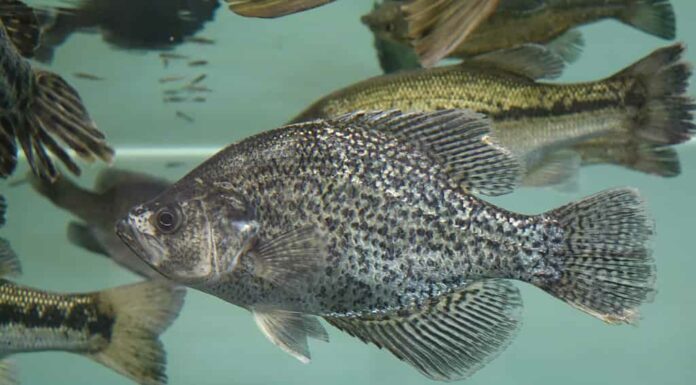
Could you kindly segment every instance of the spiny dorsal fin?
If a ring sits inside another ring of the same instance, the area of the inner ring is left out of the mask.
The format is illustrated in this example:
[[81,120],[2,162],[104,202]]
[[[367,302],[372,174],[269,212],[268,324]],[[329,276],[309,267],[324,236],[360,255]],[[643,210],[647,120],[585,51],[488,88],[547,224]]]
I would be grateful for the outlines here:
[[366,315],[362,317],[326,317],[327,321],[336,327],[366,342],[388,350],[398,358],[410,364],[426,376],[435,380],[450,381],[464,379],[493,359],[510,343],[518,328],[522,302],[517,288],[509,282],[500,280],[487,280],[470,284],[462,291],[435,299],[423,306],[382,315]]
[[267,310],[256,308],[252,310],[258,327],[270,341],[303,363],[308,363],[311,358],[307,341],[307,337],[311,337],[323,341],[328,342],[329,338],[328,334],[316,317],[299,313],[279,310]]
[[407,142],[445,166],[448,178],[470,191],[490,195],[499,195],[511,192],[517,185],[523,173],[523,167],[511,152],[496,144],[490,136],[490,120],[478,113],[468,110],[440,110],[440,111],[421,113],[402,113],[398,111],[374,112],[361,112],[351,113],[336,119],[344,123],[360,124],[372,129],[395,136],[400,140]]
[[546,48],[550,51],[559,56],[567,63],[573,63],[579,58],[584,46],[584,40],[582,34],[579,30],[574,29],[566,32],[555,39],[546,45]]
[[482,63],[494,66],[499,69],[514,73],[534,80],[544,78],[550,79],[560,76],[564,68],[564,63],[562,58],[545,47],[537,44],[525,44],[513,48],[495,51],[479,55],[464,62],[464,65],[471,62],[476,63]]
[[28,58],[32,57],[40,39],[40,29],[38,20],[32,8],[17,0],[0,0],[0,20],[5,28],[10,39],[21,55]]
[[267,18],[275,18],[311,9],[331,2],[335,0],[226,0],[231,10],[237,14],[248,17]]
[[414,0],[402,6],[409,28],[408,33],[416,52],[419,56],[424,67],[430,67],[446,56],[463,41],[485,20],[496,10],[499,0]]

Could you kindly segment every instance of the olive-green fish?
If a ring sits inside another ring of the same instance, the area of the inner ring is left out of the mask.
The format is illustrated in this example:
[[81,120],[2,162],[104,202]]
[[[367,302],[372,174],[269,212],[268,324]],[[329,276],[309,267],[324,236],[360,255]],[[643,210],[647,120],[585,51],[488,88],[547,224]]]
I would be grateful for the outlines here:
[[487,115],[492,121],[492,136],[524,161],[527,173],[523,184],[533,186],[556,184],[573,176],[582,162],[616,164],[651,174],[673,176],[680,173],[678,157],[673,149],[664,147],[689,140],[694,132],[693,113],[694,101],[685,95],[691,72],[690,65],[680,60],[685,46],[677,44],[659,49],[631,66],[604,80],[583,83],[557,84],[539,82],[532,79],[558,70],[549,58],[525,48],[496,52],[456,65],[397,73],[368,79],[332,93],[313,104],[292,121],[297,122],[334,116],[357,110],[386,110],[427,111],[456,108],[473,110]]
[[455,380],[467,377],[497,355],[511,341],[519,324],[521,297],[510,278],[530,283],[579,309],[610,323],[633,323],[640,305],[652,297],[655,271],[646,243],[653,229],[639,194],[630,189],[610,190],[538,215],[524,215],[506,211],[471,195],[470,191],[508,191],[519,177],[520,165],[508,151],[489,141],[488,121],[471,111],[447,110],[427,113],[369,112],[291,125],[263,133],[227,147],[152,200],[133,208],[117,227],[119,235],[142,258],[169,279],[216,296],[251,311],[260,329],[274,343],[303,362],[310,361],[307,337],[326,341],[328,337],[317,316],[358,338],[388,350],[434,380]]
[[33,172],[46,180],[55,180],[59,173],[55,164],[49,154],[53,155],[75,174],[80,174],[80,168],[66,150],[71,148],[82,159],[91,161],[97,158],[110,163],[114,151],[107,143],[104,135],[95,125],[76,90],[60,76],[48,71],[36,69],[22,56],[30,56],[38,44],[39,34],[38,22],[33,10],[18,0],[0,0],[0,177],[7,178],[16,168],[18,147],[22,149]]
[[31,175],[29,177],[34,189],[58,207],[68,211],[80,220],[71,222],[67,225],[67,235],[70,242],[89,251],[108,257],[116,263],[136,274],[148,278],[160,279],[164,278],[134,254],[115,234],[115,224],[135,205],[153,198],[166,189],[171,183],[163,179],[137,172],[109,168],[99,174],[92,190],[86,189],[79,186],[65,176],[60,176],[58,180],[52,183]]
[[[19,261],[6,240],[0,238],[0,384],[7,385],[18,384],[15,366],[6,358],[12,354],[46,351],[62,351],[84,355],[143,385],[162,385],[166,383],[166,355],[158,336],[164,332],[177,316],[183,303],[185,290],[162,282],[149,282],[118,287],[98,292],[65,294],[49,292],[13,283],[5,278],[21,273]],[[4,210],[0,214],[4,218]],[[34,369],[40,368],[40,363]]]
[[[529,43],[546,45],[569,62],[576,60],[583,45],[582,35],[573,28],[606,19],[614,19],[661,38],[672,40],[675,36],[675,15],[669,0],[502,0],[494,13],[447,53],[449,57],[468,58],[488,52],[506,49]],[[369,14],[362,17],[362,21],[372,30],[378,41],[383,39],[409,45],[414,44],[410,35],[407,11],[408,2],[385,0]],[[449,7],[440,11],[444,13],[453,12],[457,2],[453,1]],[[457,33],[452,24],[448,34]]]

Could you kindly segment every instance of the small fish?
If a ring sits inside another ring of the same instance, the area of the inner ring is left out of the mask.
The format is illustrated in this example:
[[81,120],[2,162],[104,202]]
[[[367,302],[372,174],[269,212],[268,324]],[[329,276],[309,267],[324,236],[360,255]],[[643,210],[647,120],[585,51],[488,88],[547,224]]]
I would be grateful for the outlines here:
[[166,97],[162,100],[166,103],[179,103],[187,101],[187,98],[183,97],[173,96],[169,96],[167,97]]
[[173,60],[171,59],[179,60],[188,59],[189,57],[190,56],[174,53],[166,52],[162,52],[159,54],[160,58],[164,59]]
[[206,86],[192,85],[188,85],[184,87],[184,89],[191,92],[204,93],[208,93],[212,92],[212,89],[211,89]]
[[195,119],[189,115],[181,111],[176,110],[176,117],[186,121],[186,122],[191,123],[195,121]]
[[192,67],[203,66],[208,65],[208,61],[206,60],[194,60],[196,61],[191,61],[187,64]]
[[[690,65],[682,60],[684,45],[677,44],[657,50],[631,66],[604,80],[572,84],[550,84],[533,80],[542,77],[553,77],[561,72],[563,64],[558,57],[542,47],[534,45],[490,53],[456,65],[402,72],[368,79],[332,93],[316,102],[292,121],[297,122],[340,115],[355,110],[386,110],[393,109],[427,111],[455,108],[475,110],[488,116],[493,122],[492,135],[500,144],[514,152],[524,163],[527,171],[522,185],[539,186],[563,184],[574,177],[583,161],[585,151],[592,151],[594,164],[602,157],[604,163],[621,165],[639,171],[671,177],[680,166],[675,152],[662,151],[662,147],[687,141],[693,136],[695,128],[693,120],[694,101],[685,94],[691,74]],[[617,154],[606,149],[618,147],[637,152]]]
[[163,77],[158,80],[160,84],[161,83],[165,83],[174,82],[180,81],[185,79],[185,77],[184,76],[174,75],[173,76],[169,76]]
[[248,17],[267,18],[274,18],[308,10],[317,7],[333,2],[335,0],[225,0],[228,4],[230,9],[237,14]]
[[159,336],[176,318],[183,304],[185,289],[163,282],[147,282],[118,287],[97,292],[64,294],[45,291],[13,283],[5,278],[20,274],[21,269],[19,261],[6,240],[0,238],[0,326],[0,384],[17,384],[18,380],[14,366],[7,358],[12,354],[42,351],[62,351],[84,355],[141,384],[164,385],[167,378],[165,373],[166,357]]
[[192,36],[186,38],[185,41],[198,44],[210,45],[215,44],[215,40],[213,39],[208,38],[200,36]]
[[431,113],[361,112],[279,128],[228,146],[154,199],[133,208],[117,226],[117,233],[137,254],[166,277],[250,310],[263,333],[275,344],[304,363],[309,361],[308,337],[325,341],[329,338],[318,317],[358,338],[387,349],[432,379],[449,381],[465,378],[494,357],[511,342],[518,327],[522,304],[519,291],[509,280],[525,281],[608,323],[632,323],[638,318],[638,308],[654,294],[655,267],[647,245],[653,231],[641,198],[634,189],[609,190],[536,216],[513,213],[479,199],[470,192],[497,194],[510,191],[521,177],[522,167],[514,155],[490,140],[490,122],[478,113],[461,110],[445,110]]
[[104,80],[104,78],[93,74],[82,72],[77,72],[73,74],[77,78],[89,80],[98,81]]
[[163,93],[165,95],[171,96],[180,94],[182,90],[180,89],[167,89],[169,90],[164,90]]
[[[436,55],[440,58],[446,56],[461,58],[469,58],[485,53],[513,47],[529,43],[547,45],[569,63],[578,58],[584,44],[580,33],[574,28],[606,19],[615,19],[652,35],[666,39],[673,39],[675,35],[675,15],[669,0],[647,0],[643,1],[629,0],[523,0],[502,0],[494,13],[457,43],[449,46],[445,55]],[[408,2],[385,0],[369,14],[362,17],[362,21],[372,30],[377,39],[384,39],[410,46],[415,46],[418,53],[418,42],[414,42],[414,38],[410,28],[411,6]],[[423,13],[426,18],[438,16],[437,12],[447,15],[456,15],[461,2],[450,0],[440,1],[443,7],[437,11]],[[453,23],[446,26],[439,38],[448,39],[443,35],[452,36],[465,31],[458,29],[459,24]]]
[[165,164],[165,168],[177,168],[182,166],[186,164],[185,162],[181,161],[170,161]]
[[67,228],[68,239],[74,245],[109,258],[119,265],[140,276],[151,279],[163,279],[162,276],[136,256],[115,234],[114,225],[132,206],[153,198],[170,186],[170,182],[150,175],[124,170],[110,168],[101,172],[97,177],[92,191],[82,188],[63,175],[52,184],[31,175],[27,177],[35,191],[52,202],[56,206],[69,212],[80,221],[70,221]]
[[205,102],[208,100],[204,97],[203,97],[197,96],[199,97],[194,97],[192,100],[195,102]]
[[18,40],[12,36],[21,35],[20,42],[34,41],[28,38],[37,34],[38,24],[32,9],[17,0],[0,0],[0,5],[4,10],[0,19],[0,49],[3,53],[0,57],[0,119],[2,123],[0,130],[0,177],[6,178],[16,169],[18,146],[22,149],[33,172],[46,180],[55,180],[60,173],[49,153],[62,162],[70,172],[79,175],[80,169],[64,147],[74,150],[78,157],[88,161],[97,158],[109,163],[113,156],[113,150],[106,142],[104,134],[98,130],[81,101],[79,94],[60,76],[49,71],[34,69],[29,61],[20,55],[29,48],[14,45]]
[[190,81],[188,85],[191,86],[192,86],[196,85],[204,80],[207,76],[207,74],[203,74],[199,75]]

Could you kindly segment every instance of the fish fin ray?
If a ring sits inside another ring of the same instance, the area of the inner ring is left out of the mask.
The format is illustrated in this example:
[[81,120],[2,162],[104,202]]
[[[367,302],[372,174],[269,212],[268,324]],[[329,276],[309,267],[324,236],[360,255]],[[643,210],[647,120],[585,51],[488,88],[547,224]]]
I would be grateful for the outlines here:
[[471,62],[494,66],[497,68],[523,76],[534,80],[544,78],[552,79],[560,76],[564,69],[563,58],[542,45],[532,44],[525,44],[513,48],[494,51],[476,56],[464,62],[465,64]]
[[15,362],[6,358],[0,358],[0,385],[19,385],[19,380],[18,371]]
[[85,224],[76,222],[69,222],[67,229],[68,240],[73,244],[79,247],[94,253],[103,255],[107,257],[111,255],[105,250],[101,244],[95,237],[91,228]]
[[500,0],[414,0],[402,6],[409,30],[409,37],[424,67],[430,67],[446,56],[463,41],[485,20],[494,12]]
[[274,18],[284,16],[318,7],[329,3],[335,0],[225,0],[232,11],[239,15],[247,17],[268,18]]
[[502,195],[510,192],[517,186],[523,173],[523,167],[511,152],[497,144],[490,134],[490,120],[483,115],[469,110],[442,110],[426,113],[402,113],[398,111],[350,113],[336,119],[340,122],[366,125],[375,130],[392,135],[398,139],[412,144],[418,149],[444,165],[448,176],[451,180],[471,191],[489,195]]
[[268,240],[259,240],[249,252],[249,256],[253,259],[254,275],[287,289],[294,289],[295,285],[306,279],[307,274],[317,270],[322,266],[326,252],[324,238],[315,226],[305,226],[288,231]]
[[387,314],[365,316],[361,318],[339,317],[325,317],[329,323],[366,343],[374,343],[377,347],[387,349],[398,358],[408,363],[431,379],[449,381],[464,379],[493,359],[511,342],[519,327],[522,301],[518,290],[511,282],[500,280],[485,280],[469,284],[461,291],[435,299],[420,308]]
[[545,218],[553,221],[560,227],[562,239],[558,250],[551,252],[552,262],[558,272],[557,276],[548,278],[544,277],[534,284],[574,307],[608,323],[616,324],[637,322],[638,309],[643,303],[651,301],[655,292],[655,266],[647,243],[654,233],[653,223],[646,211],[645,204],[636,189],[620,188],[602,192],[543,214]]
[[10,245],[9,241],[3,238],[0,238],[0,277],[17,276],[21,274],[21,265],[18,257]]
[[115,318],[110,341],[105,348],[97,352],[86,354],[91,358],[140,384],[149,385],[166,385],[166,354],[158,336],[169,327],[178,314],[183,304],[186,289],[161,282],[152,281],[129,285],[103,291],[98,293],[100,302],[104,307],[112,309]]
[[576,29],[571,29],[556,38],[546,45],[547,49],[560,57],[567,63],[572,63],[578,60],[584,48],[584,39],[582,33]]
[[33,9],[22,2],[17,0],[0,0],[0,21],[4,27],[10,40],[14,45],[19,53],[24,57],[29,58],[33,57],[35,49],[38,47],[40,39],[40,27],[38,19],[35,14]]
[[628,92],[644,96],[636,98],[635,112],[632,117],[633,122],[632,129],[627,134],[627,141],[638,139],[648,144],[675,144],[684,142],[690,139],[696,131],[696,126],[693,121],[693,116],[696,105],[693,99],[686,94],[690,77],[692,73],[691,65],[681,59],[685,48],[683,44],[678,43],[657,50],[612,77],[613,78],[627,78],[633,82],[633,90]]
[[572,184],[576,179],[578,175],[581,162],[580,154],[572,150],[559,150],[548,155],[536,166],[528,169],[528,171],[522,180],[521,185],[527,187],[532,187],[555,186],[568,184]]
[[619,19],[624,23],[654,36],[670,40],[675,38],[676,32],[676,17],[672,6],[669,0],[647,0],[643,1],[636,1],[626,6]]
[[17,153],[18,149],[17,147],[15,129],[13,121],[7,117],[0,117],[0,177],[6,178],[12,174],[16,167],[17,161]]
[[259,308],[253,308],[254,318],[259,328],[270,341],[277,346],[303,363],[309,363],[311,357],[308,345],[307,337],[311,337],[322,341],[328,342],[329,338],[328,334],[317,318],[313,316],[295,312],[276,310],[266,310]]

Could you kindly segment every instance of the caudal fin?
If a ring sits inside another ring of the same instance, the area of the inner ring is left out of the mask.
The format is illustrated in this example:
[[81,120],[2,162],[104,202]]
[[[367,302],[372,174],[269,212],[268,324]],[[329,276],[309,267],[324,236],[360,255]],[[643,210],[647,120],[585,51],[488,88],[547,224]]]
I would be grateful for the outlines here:
[[692,73],[691,66],[681,59],[685,48],[684,44],[678,43],[655,51],[646,57],[612,77],[613,80],[620,80],[629,84],[629,89],[624,97],[628,108],[633,111],[630,116],[632,129],[627,140],[637,140],[644,143],[661,145],[682,143],[690,139],[694,134],[696,127],[693,122],[693,112],[696,107],[694,100],[686,95],[689,80]]
[[631,4],[626,6],[619,18],[622,22],[634,27],[649,34],[665,39],[674,39],[676,30],[675,16],[673,8],[669,0],[634,0]]
[[654,293],[655,267],[648,248],[646,244],[653,234],[653,225],[646,212],[644,203],[636,190],[623,188],[605,191],[546,213],[543,217],[555,222],[560,230],[558,247],[548,261],[559,274],[534,283],[543,289],[573,306],[608,323],[632,323],[638,319],[638,308],[644,303],[651,300]]
[[104,291],[99,294],[101,304],[112,311],[115,317],[110,343],[102,350],[88,356],[143,385],[161,385],[166,383],[166,354],[158,336],[169,327],[178,314],[182,306],[185,292],[183,288],[159,282],[146,282],[116,288]]

